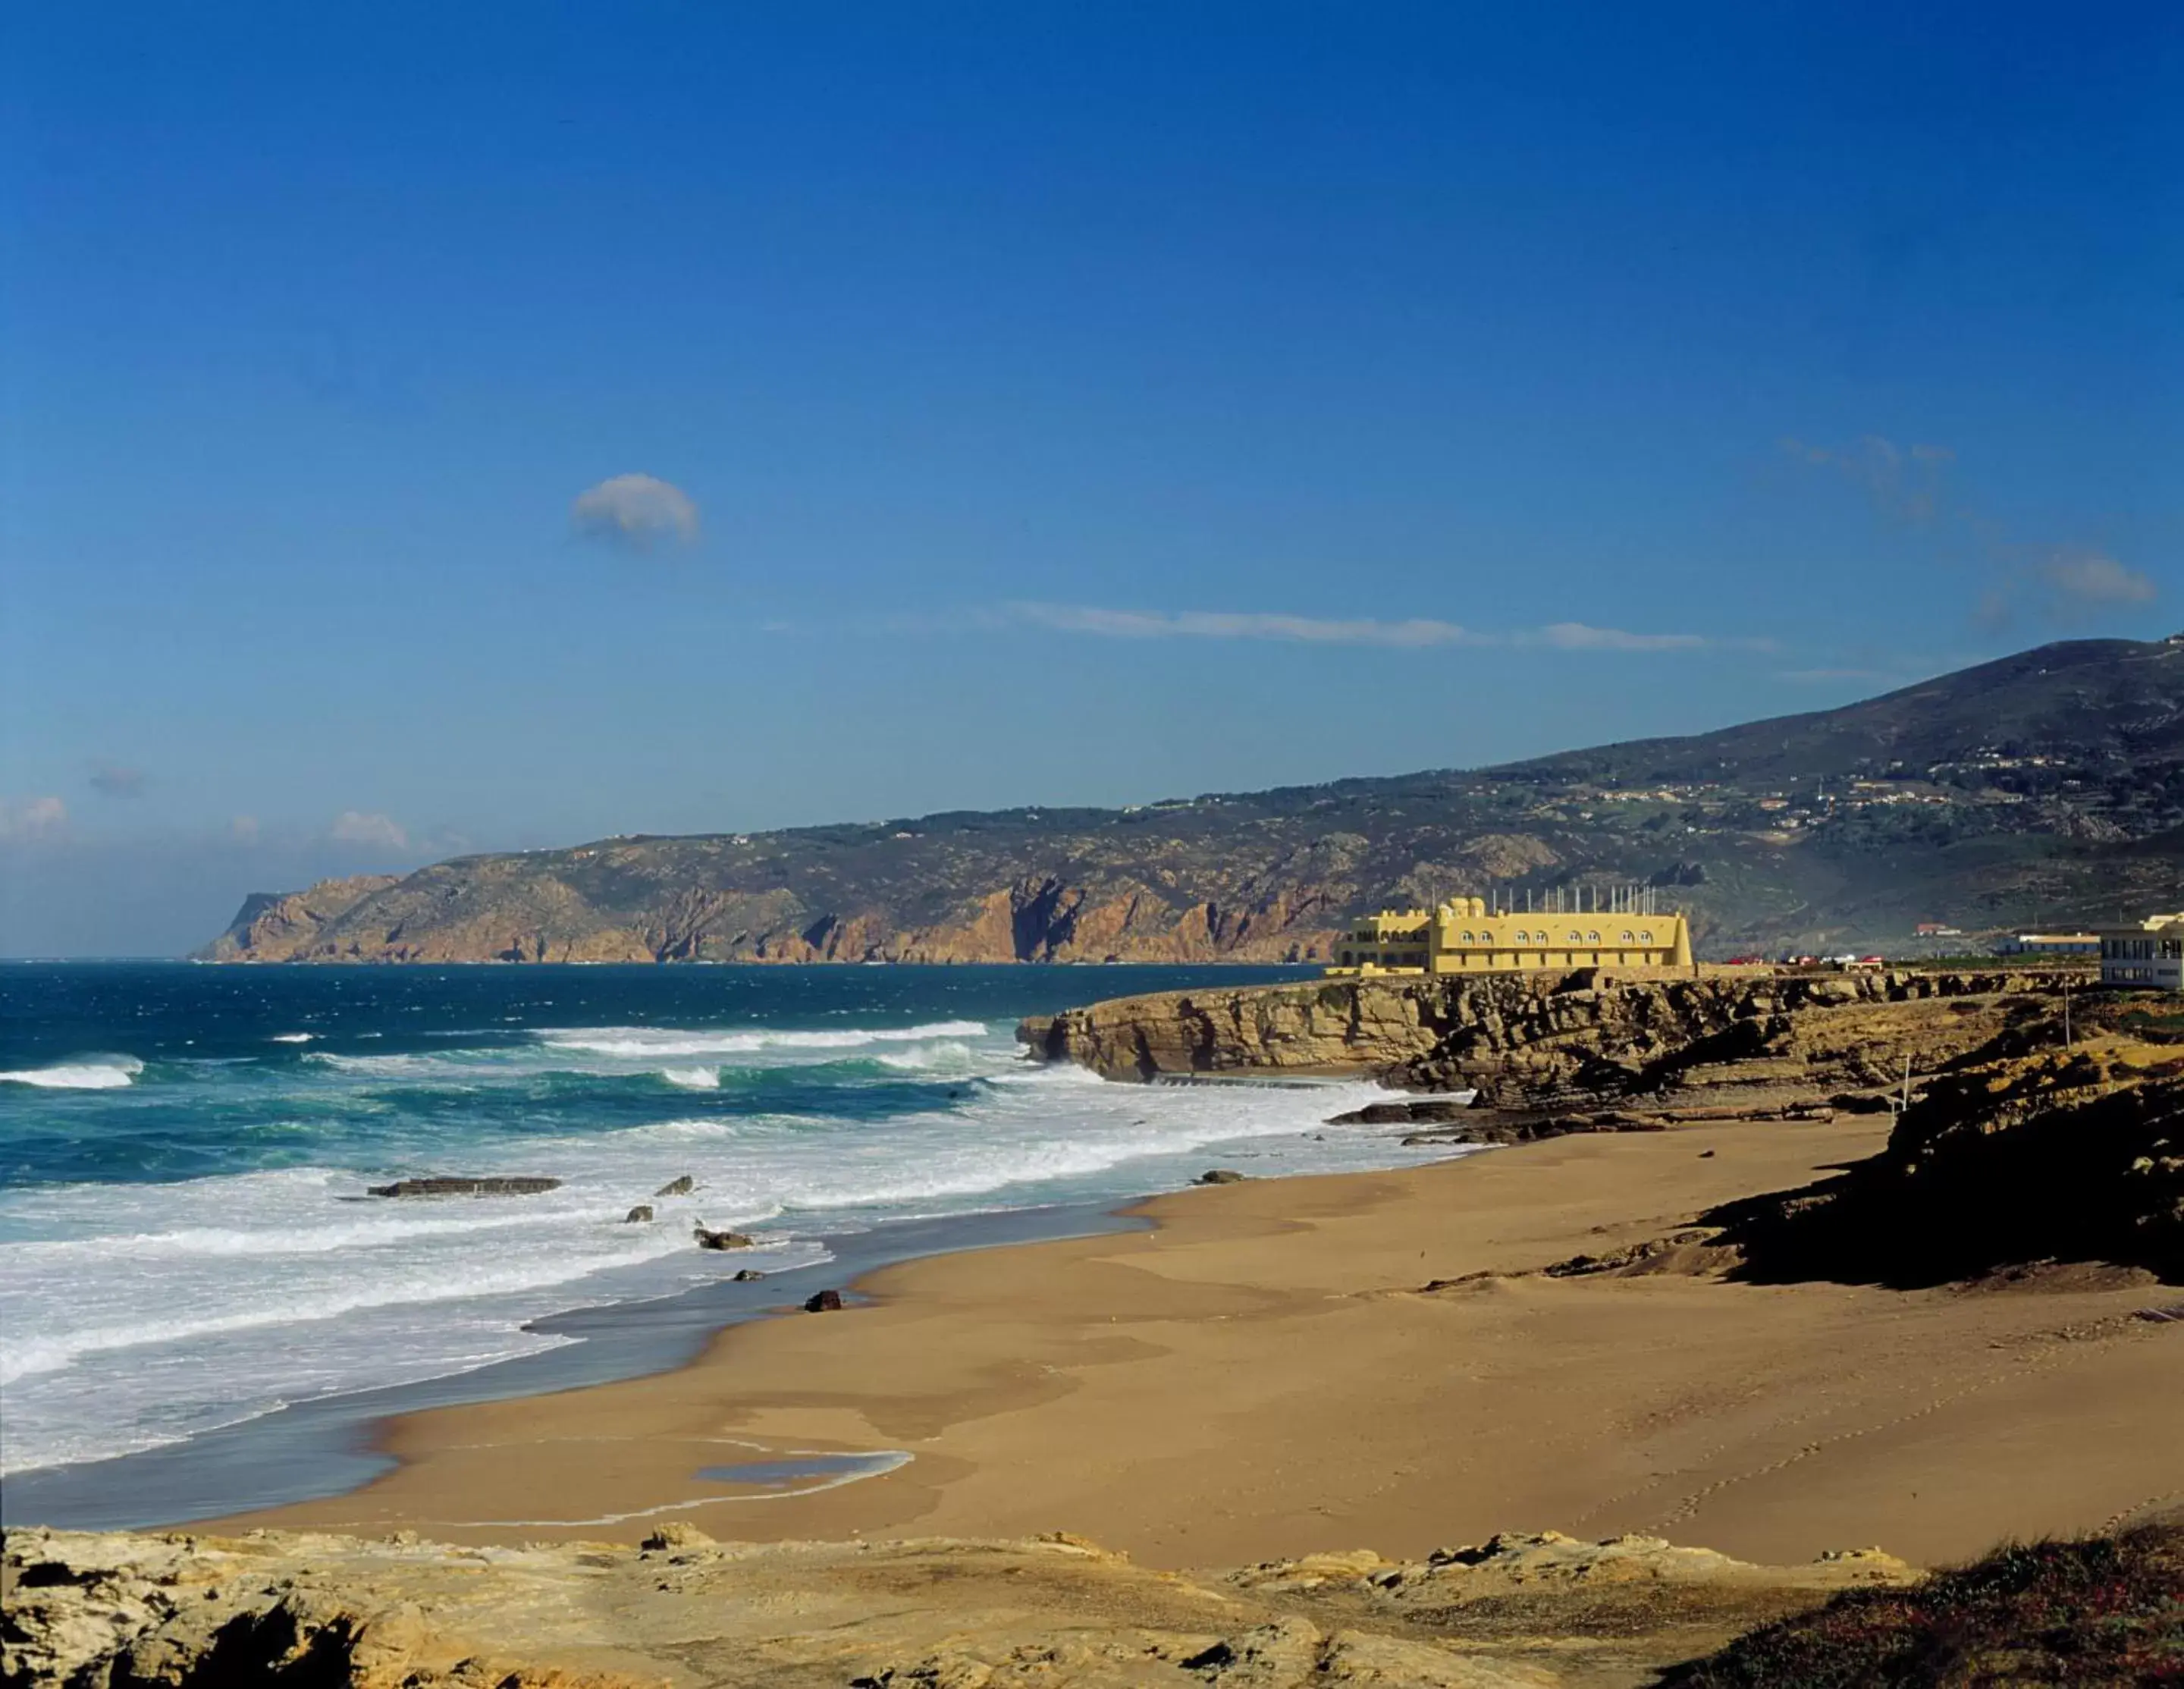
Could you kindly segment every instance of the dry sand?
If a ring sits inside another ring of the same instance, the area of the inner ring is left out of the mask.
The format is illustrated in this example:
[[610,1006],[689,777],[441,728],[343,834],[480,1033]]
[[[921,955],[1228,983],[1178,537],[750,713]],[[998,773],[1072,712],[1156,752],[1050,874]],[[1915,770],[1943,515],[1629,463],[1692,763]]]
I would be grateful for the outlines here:
[[[192,1527],[416,1531],[449,1541],[638,1538],[663,1521],[682,1519],[724,1541],[1076,1532],[1159,1567],[1214,1567],[1362,1546],[1404,1558],[1507,1530],[1557,1529],[1588,1538],[1640,1530],[1778,1564],[1869,1544],[1926,1564],[1975,1553],[2004,1535],[2069,1530],[2184,1505],[2184,1328],[2133,1319],[2135,1309],[2177,1301],[2175,1287],[2012,1292],[1738,1285],[1712,1279],[1490,1277],[1427,1294],[1429,1280],[1514,1273],[1665,1233],[1714,1201],[1794,1185],[1880,1146],[1882,1125],[1752,1123],[1561,1140],[1406,1171],[1206,1187],[1146,1202],[1157,1230],[926,1259],[883,1271],[859,1287],[874,1303],[818,1317],[798,1313],[728,1329],[680,1372],[561,1394],[416,1413],[385,1428],[398,1469],[355,1494]],[[809,1451],[901,1450],[914,1458],[885,1474],[798,1494],[701,1480],[698,1468]]]

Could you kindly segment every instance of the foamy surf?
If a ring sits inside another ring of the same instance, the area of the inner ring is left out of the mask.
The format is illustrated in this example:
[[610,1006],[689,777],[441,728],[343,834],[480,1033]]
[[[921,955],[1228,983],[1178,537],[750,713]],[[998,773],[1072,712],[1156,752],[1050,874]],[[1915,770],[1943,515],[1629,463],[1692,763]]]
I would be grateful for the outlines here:
[[[1213,1162],[1264,1175],[1409,1161],[1392,1138],[1322,1124],[1373,1094],[1362,1085],[1302,1091],[1124,1086],[1024,1059],[1011,1034],[1028,973],[981,980],[951,970],[753,975],[721,971],[572,975],[541,973],[248,975],[268,1006],[259,1027],[234,1018],[235,973],[209,970],[220,1017],[170,1028],[164,1044],[133,1013],[123,1032],[166,1079],[121,1106],[64,1094],[125,1086],[144,1070],[136,1055],[14,1060],[0,1124],[33,1123],[26,1145],[83,1146],[63,1172],[0,1190],[0,1294],[10,1472],[147,1448],[314,1397],[460,1374],[553,1346],[531,1326],[557,1312],[676,1295],[756,1265],[771,1276],[828,1259],[827,1241],[905,1219],[1110,1201],[1185,1184]],[[426,1174],[545,1175],[562,1183],[544,1195],[435,1202],[366,1198],[365,1185]],[[697,1223],[757,1235],[758,1253],[699,1251],[690,1235]],[[267,1059],[267,1044],[304,1045],[292,1059]],[[655,1195],[688,1176],[688,1194]]]
[[36,1068],[0,1071],[0,1082],[41,1089],[96,1090],[126,1088],[143,1071],[143,1062],[130,1056],[91,1058]]

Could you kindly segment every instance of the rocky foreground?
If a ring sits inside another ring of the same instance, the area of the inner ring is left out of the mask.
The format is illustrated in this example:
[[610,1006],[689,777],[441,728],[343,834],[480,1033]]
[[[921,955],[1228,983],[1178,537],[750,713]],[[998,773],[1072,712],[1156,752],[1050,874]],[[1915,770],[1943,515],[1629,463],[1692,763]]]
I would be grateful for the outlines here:
[[1591,1545],[1556,1535],[1508,1536],[1404,1564],[1362,1550],[1192,1577],[1149,1570],[1078,1539],[735,1546],[669,1525],[638,1549],[599,1545],[461,1549],[419,1541],[260,1533],[240,1540],[15,1530],[6,1541],[0,1684],[109,1689],[252,1683],[415,1689],[610,1689],[662,1684],[783,1689],[985,1689],[985,1685],[1195,1686],[1275,1689],[1335,1684],[1477,1689],[1630,1685],[1843,1591],[1906,1586],[1919,1575],[1877,1550],[1842,1553],[1803,1567],[1762,1567],[1641,1536]]

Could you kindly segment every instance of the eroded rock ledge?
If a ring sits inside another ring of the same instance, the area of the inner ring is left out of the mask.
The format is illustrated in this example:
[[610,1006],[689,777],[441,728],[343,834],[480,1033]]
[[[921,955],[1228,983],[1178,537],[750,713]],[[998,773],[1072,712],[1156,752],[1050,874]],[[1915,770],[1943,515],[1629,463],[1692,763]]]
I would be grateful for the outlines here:
[[1337,979],[1151,995],[1111,1001],[1022,1023],[1017,1036],[1045,1059],[1075,1062],[1112,1079],[1262,1073],[1373,1075],[1402,1088],[1429,1091],[1478,1088],[1483,1102],[1502,1107],[1576,1107],[1642,1095],[1695,1107],[1788,1109],[1825,1103],[1841,1094],[1873,1096],[1899,1077],[1907,1054],[1921,1073],[2043,1022],[2067,979],[2083,983],[2084,971],[2059,970],[1897,971],[1822,975],[1721,973],[1695,978],[1620,976],[1602,970],[1460,978]]
[[1644,1536],[1590,1544],[1554,1534],[1508,1536],[1401,1564],[1360,1550],[1190,1578],[1143,1569],[1078,1539],[729,1546],[671,1525],[639,1549],[595,1545],[466,1549],[417,1541],[261,1533],[241,1540],[22,1530],[10,1532],[0,1571],[0,1681],[14,1689],[206,1689],[241,1683],[384,1689],[616,1689],[664,1684],[776,1689],[978,1689],[1006,1684],[1297,1689],[1339,1684],[1496,1689],[1631,1684],[1846,1589],[1907,1584],[1919,1574],[1877,1550],[1830,1556],[1808,1566],[1769,1569]]

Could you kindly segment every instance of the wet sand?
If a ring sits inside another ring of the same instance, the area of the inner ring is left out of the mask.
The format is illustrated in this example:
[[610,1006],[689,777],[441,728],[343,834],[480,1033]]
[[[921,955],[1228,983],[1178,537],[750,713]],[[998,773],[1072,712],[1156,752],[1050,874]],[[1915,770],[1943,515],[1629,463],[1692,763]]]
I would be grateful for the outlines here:
[[[922,1259],[883,1269],[857,1286],[871,1303],[821,1316],[795,1312],[722,1332],[693,1365],[653,1378],[408,1415],[382,1428],[399,1468],[354,1494],[197,1525],[418,1532],[447,1541],[631,1540],[678,1519],[725,1541],[1075,1532],[1159,1566],[1213,1566],[1363,1546],[1402,1558],[1507,1530],[1654,1533],[1778,1564],[1869,1544],[1925,1564],[1977,1552],[2003,1535],[2068,1530],[2184,1506],[2184,1326],[2135,1320],[2135,1309],[2179,1301],[2175,1286],[2047,1292],[1749,1285],[1683,1276],[1545,1279],[1537,1268],[1668,1232],[1714,1201],[1797,1184],[1879,1147],[1885,1123],[1756,1123],[1565,1139],[1410,1170],[1209,1186],[1145,1203],[1156,1229]],[[767,1469],[813,1453],[896,1452],[912,1458],[869,1477]],[[760,1482],[699,1478],[699,1469],[756,1464]],[[1495,1274],[1428,1293],[1429,1280]]]

